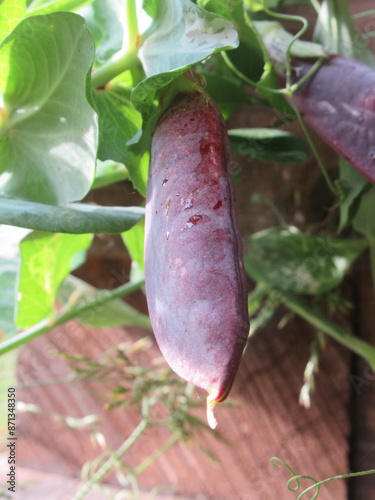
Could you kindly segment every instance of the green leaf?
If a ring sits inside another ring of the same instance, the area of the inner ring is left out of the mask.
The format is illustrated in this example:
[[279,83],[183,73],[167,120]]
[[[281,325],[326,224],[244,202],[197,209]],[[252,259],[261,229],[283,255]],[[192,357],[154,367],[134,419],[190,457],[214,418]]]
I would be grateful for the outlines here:
[[163,73],[184,67],[188,67],[206,58],[214,52],[238,47],[238,35],[232,23],[226,19],[199,8],[190,0],[181,0],[177,3],[173,0],[166,0],[162,4],[158,17],[154,21],[156,26],[145,40],[139,52],[139,56],[147,76],[148,77]]
[[326,0],[321,4],[318,18],[313,36],[314,40],[323,45],[326,51],[331,53],[340,54],[346,57],[356,59],[371,66],[375,67],[375,58],[368,46],[365,39],[361,35],[354,23],[351,16],[348,4],[346,0]]
[[32,229],[61,233],[83,234],[84,233],[102,233],[115,234],[120,233],[129,229],[144,216],[144,208],[140,207],[108,207],[86,204],[69,204],[65,206],[56,206],[39,203],[29,202],[0,197],[0,224],[5,224]]
[[21,328],[27,328],[48,317],[53,313],[57,291],[66,275],[71,271],[77,262],[76,255],[85,251],[90,245],[94,235],[73,235],[48,233],[41,231],[34,231],[23,239],[20,246],[21,254],[21,267],[18,292],[20,297],[18,302],[16,324]]
[[80,199],[88,192],[94,177],[97,142],[97,116],[88,100],[87,80],[91,69],[94,52],[93,42],[82,18],[76,14],[59,13],[43,16],[37,16],[21,21],[0,46],[0,91],[3,95],[5,115],[0,127],[0,193],[12,197],[55,204],[61,204]]
[[358,207],[360,200],[360,195],[372,185],[348,162],[342,157],[339,158],[339,179],[341,184],[345,190],[345,197],[340,203],[339,207],[340,213],[340,219],[338,231],[342,231],[352,220]]
[[245,243],[245,270],[256,281],[265,284],[269,287],[301,294],[319,294],[324,293],[338,286],[356,258],[364,251],[368,244],[365,239],[331,239],[315,236],[311,236],[300,233],[296,228],[290,227],[285,229],[277,228],[268,229],[255,234]]
[[[147,330],[152,331],[150,321],[148,316],[138,311],[120,299],[114,299],[104,304],[93,308],[77,315],[75,318],[83,323],[95,327],[132,326],[138,326]],[[62,284],[58,295],[64,304],[69,304],[72,308],[79,307],[86,303],[99,299],[101,296],[107,293],[107,291],[99,290],[83,281],[70,275],[69,275]]]
[[10,226],[0,226],[0,246],[1,250],[0,263],[0,281],[1,285],[0,302],[0,338],[17,332],[17,328],[15,324],[15,310],[17,291],[17,280],[20,263],[19,243],[29,232],[28,230]]
[[303,161],[307,159],[309,154],[309,149],[306,143],[300,138],[280,129],[262,128],[255,128],[251,129],[233,129],[228,131],[232,150],[240,154],[267,161],[283,163],[293,163]]
[[23,18],[25,14],[26,10],[26,0],[5,0],[0,3],[0,44],[4,39]]
[[128,231],[121,234],[122,238],[127,249],[131,257],[132,261],[131,277],[131,281],[140,279],[144,272],[144,243],[145,237],[144,220],[141,220]]
[[149,118],[154,110],[154,103],[158,91],[170,83],[191,66],[217,52],[237,47],[238,43],[238,35],[232,23],[226,19],[206,11],[198,7],[190,0],[182,0],[178,2],[168,0],[158,5],[156,16],[147,36],[139,51],[138,55],[143,65],[147,77],[136,86],[132,94],[132,102],[145,118]]
[[122,163],[114,162],[110,160],[104,161],[97,160],[96,169],[96,173],[94,182],[90,189],[96,189],[121,181],[129,179],[129,173],[126,167]]
[[129,176],[135,188],[139,190],[142,194],[145,193],[145,189],[147,177],[147,168],[145,169],[141,154],[137,154],[128,144],[136,135],[141,130],[142,122],[142,118],[139,112],[134,108],[129,99],[129,91],[119,86],[112,85],[107,87],[103,90],[94,92],[94,97],[99,114],[99,139],[98,158],[101,160],[111,160],[124,163],[129,172]]

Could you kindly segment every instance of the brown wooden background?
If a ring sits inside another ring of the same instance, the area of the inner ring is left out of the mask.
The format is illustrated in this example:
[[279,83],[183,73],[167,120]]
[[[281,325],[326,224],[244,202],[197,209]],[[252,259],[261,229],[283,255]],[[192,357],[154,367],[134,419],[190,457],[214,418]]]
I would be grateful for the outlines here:
[[[236,407],[222,406],[216,410],[220,431],[229,444],[221,443],[209,433],[200,434],[191,444],[179,443],[164,455],[139,478],[145,499],[154,487],[162,486],[158,499],[235,500],[287,500],[296,498],[297,494],[287,491],[285,484],[290,476],[285,469],[272,467],[269,461],[274,455],[282,458],[299,473],[321,479],[350,471],[357,471],[375,467],[374,377],[363,362],[328,338],[322,357],[311,408],[307,411],[297,403],[304,369],[310,353],[309,346],[315,334],[303,321],[295,319],[283,329],[278,328],[278,317],[252,339],[246,352],[231,395]],[[95,330],[72,321],[33,341],[19,352],[18,399],[37,405],[43,413],[20,413],[18,420],[18,493],[11,497],[17,500],[69,500],[77,489],[82,465],[100,453],[100,448],[92,441],[89,430],[71,430],[50,416],[56,414],[79,417],[96,413],[101,421],[100,429],[113,449],[118,447],[139,421],[138,412],[123,410],[104,411],[97,384],[83,382],[67,383],[61,382],[69,373],[69,366],[52,351],[58,349],[69,353],[95,356],[119,342],[134,340],[149,334],[132,327]],[[256,192],[265,194],[279,207],[289,223],[304,228],[323,219],[332,200],[313,159],[301,165],[283,166],[236,158],[240,181],[236,186],[240,227],[243,237],[276,224],[275,218],[265,206],[251,203],[251,195]],[[345,283],[345,293],[355,306],[345,326],[371,343],[375,343],[374,324],[374,298],[367,254],[357,262]],[[129,267],[129,259],[118,237],[97,237],[86,264],[77,274],[98,287],[107,288],[113,286],[113,277],[120,283]],[[348,482],[340,480],[324,486],[319,498],[323,500],[375,500],[375,476],[369,476]],[[97,191],[89,198],[101,204],[132,205],[140,201],[129,185],[125,183]],[[167,435],[164,429],[153,429],[125,456],[130,466],[135,465],[163,443]],[[274,117],[263,109],[243,108],[231,120],[231,126],[267,126]],[[318,141],[321,152],[334,175],[338,160],[327,146]],[[350,3],[354,12],[374,7],[374,2],[365,0]],[[139,293],[129,298],[132,304],[145,311],[145,298]],[[119,485],[113,475],[107,480],[111,487],[108,498],[115,498]],[[215,465],[200,452],[201,445],[206,448],[219,460]],[[107,498],[103,492],[97,490],[86,497],[93,500]],[[353,387],[353,376],[359,376],[364,385]],[[159,353],[155,345],[149,355],[149,361]],[[371,25],[368,18],[362,22],[362,29]],[[300,7],[301,13],[311,12],[305,7]]]

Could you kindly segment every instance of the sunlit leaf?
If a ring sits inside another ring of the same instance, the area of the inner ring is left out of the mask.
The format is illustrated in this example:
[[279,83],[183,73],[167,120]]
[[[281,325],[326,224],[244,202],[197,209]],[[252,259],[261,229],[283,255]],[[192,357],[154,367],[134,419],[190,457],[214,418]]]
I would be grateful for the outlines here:
[[162,4],[160,15],[154,21],[157,27],[145,41],[140,49],[139,56],[148,77],[190,65],[207,57],[216,51],[238,46],[238,35],[232,23],[226,19],[202,10],[189,0],[182,0],[178,2],[167,0]]
[[26,0],[5,0],[0,3],[0,44],[4,39],[21,20],[24,16],[26,11]]
[[[85,251],[91,243],[93,235],[88,234],[82,235],[53,234],[40,231],[34,231],[23,239],[20,246],[21,254],[21,269],[20,273],[16,324],[21,328],[27,328],[50,316],[54,309],[57,290],[66,276],[77,263],[76,255]],[[83,262],[79,258],[78,263]]]
[[129,230],[125,232],[121,235],[127,249],[131,257],[132,261],[131,276],[131,280],[135,280],[140,278],[144,273],[144,241],[145,237],[144,220],[141,220],[136,224]]
[[238,35],[232,23],[226,19],[199,8],[190,0],[182,0],[178,2],[169,0],[159,4],[154,22],[149,31],[151,35],[147,36],[138,54],[146,73],[147,78],[138,84],[132,95],[132,103],[145,115],[150,115],[157,91],[165,86],[176,78],[184,71],[193,65],[218,51],[238,47]]
[[67,12],[33,17],[21,21],[0,46],[0,91],[3,95],[4,107],[4,117],[0,127],[0,192],[7,196],[55,204],[79,200],[88,192],[94,176],[97,141],[97,116],[87,97],[91,98],[88,90],[87,81],[94,55],[94,45],[82,17]]

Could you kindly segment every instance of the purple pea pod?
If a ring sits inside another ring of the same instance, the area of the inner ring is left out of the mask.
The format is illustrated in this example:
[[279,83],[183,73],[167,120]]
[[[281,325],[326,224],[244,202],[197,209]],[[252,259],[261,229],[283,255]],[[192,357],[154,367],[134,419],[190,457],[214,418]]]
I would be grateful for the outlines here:
[[247,307],[247,287],[243,264],[241,240],[237,224],[234,192],[230,168],[231,162],[228,136],[225,123],[216,105],[202,88],[196,85],[189,91],[178,94],[160,120],[154,133],[152,144],[146,208],[145,270],[147,299],[152,326],[159,346],[167,362],[178,375],[197,386],[208,391],[207,405],[209,423],[213,428],[216,424],[212,409],[215,403],[221,402],[227,397],[238,369],[249,331],[249,321]]
[[[323,63],[316,72],[301,85],[294,94],[294,101],[304,121],[334,149],[347,160],[365,177],[371,182],[375,184],[375,70],[361,62],[338,55],[331,55]],[[298,81],[312,68],[314,61],[309,60],[295,59],[293,63],[294,82]]]

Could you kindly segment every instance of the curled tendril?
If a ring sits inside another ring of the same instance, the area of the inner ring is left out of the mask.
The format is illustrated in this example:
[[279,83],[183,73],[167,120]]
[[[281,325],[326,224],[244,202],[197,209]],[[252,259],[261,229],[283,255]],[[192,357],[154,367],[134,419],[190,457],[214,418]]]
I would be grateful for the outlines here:
[[301,500],[306,494],[311,493],[316,490],[313,495],[309,500],[315,500],[319,496],[320,492],[320,486],[328,483],[338,479],[344,479],[368,475],[375,474],[375,469],[367,470],[363,471],[344,474],[331,477],[318,482],[318,481],[310,476],[304,475],[297,475],[294,471],[286,462],[281,459],[277,457],[272,457],[270,460],[271,465],[275,467],[283,466],[289,471],[292,476],[287,482],[286,485],[287,489],[292,492],[298,492],[301,487],[300,479],[306,479],[315,483],[305,489],[298,495],[297,500]]
[[297,492],[302,488],[300,480],[305,479],[312,481],[314,484],[304,490],[298,495],[297,500],[301,500],[307,493],[312,492],[315,488],[316,490],[310,500],[315,500],[318,496],[320,492],[320,483],[315,479],[309,476],[305,475],[297,475],[293,469],[283,460],[277,457],[272,457],[270,460],[271,465],[275,467],[280,467],[282,466],[288,470],[292,476],[287,482],[286,485],[287,489],[292,492]]

